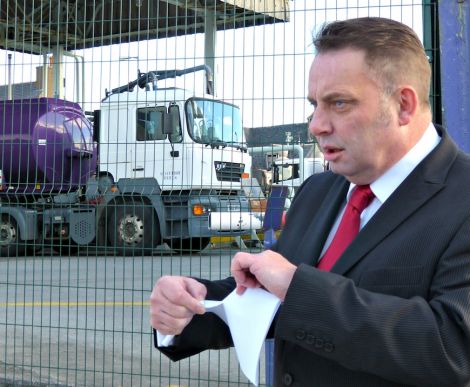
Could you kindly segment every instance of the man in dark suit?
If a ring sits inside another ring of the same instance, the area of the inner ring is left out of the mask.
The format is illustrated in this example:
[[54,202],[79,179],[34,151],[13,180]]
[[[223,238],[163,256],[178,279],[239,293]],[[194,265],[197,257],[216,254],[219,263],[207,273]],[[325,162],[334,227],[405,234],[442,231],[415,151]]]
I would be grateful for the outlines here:
[[[382,18],[361,18],[327,24],[313,41],[317,52],[310,71],[308,97],[314,107],[308,129],[316,136],[332,171],[310,177],[298,191],[288,213],[286,225],[278,242],[273,249],[260,254],[236,253],[231,266],[233,278],[215,282],[179,277],[161,277],[151,295],[151,325],[165,334],[177,334],[174,345],[160,349],[175,361],[208,348],[222,348],[232,344],[227,327],[213,314],[205,314],[199,300],[206,298],[221,299],[236,287],[239,294],[249,287],[263,287],[284,301],[273,325],[275,344],[275,386],[470,386],[470,158],[457,149],[445,130],[432,126],[429,102],[430,68],[423,47],[413,31],[400,23]],[[337,247],[352,197],[365,187],[369,190],[369,198],[357,221],[360,231],[348,246]],[[339,254],[331,259],[333,249]]]

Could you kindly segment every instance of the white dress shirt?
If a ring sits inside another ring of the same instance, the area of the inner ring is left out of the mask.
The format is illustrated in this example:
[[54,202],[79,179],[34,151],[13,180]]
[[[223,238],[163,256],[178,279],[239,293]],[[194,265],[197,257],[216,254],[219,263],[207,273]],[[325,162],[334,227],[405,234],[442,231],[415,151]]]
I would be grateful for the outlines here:
[[[426,130],[422,137],[408,153],[376,180],[369,185],[375,197],[371,203],[361,214],[361,219],[360,228],[362,229],[366,223],[370,220],[380,207],[423,159],[438,145],[441,139],[432,123],[431,123]],[[338,228],[346,206],[344,205],[335,222],[326,241],[320,256],[322,257],[330,244]],[[350,184],[347,196],[348,201],[355,186],[354,182]]]

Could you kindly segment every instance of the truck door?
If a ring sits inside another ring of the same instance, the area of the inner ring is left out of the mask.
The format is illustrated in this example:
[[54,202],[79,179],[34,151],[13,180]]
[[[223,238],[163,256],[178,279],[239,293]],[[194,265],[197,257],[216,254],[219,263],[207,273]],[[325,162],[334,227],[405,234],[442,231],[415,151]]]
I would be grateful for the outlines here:
[[151,107],[136,108],[135,152],[133,156],[132,169],[135,178],[147,178],[154,177],[163,189],[180,189],[182,182],[182,175],[183,161],[181,125],[170,135],[164,134],[164,119],[166,111],[166,106],[155,106]]

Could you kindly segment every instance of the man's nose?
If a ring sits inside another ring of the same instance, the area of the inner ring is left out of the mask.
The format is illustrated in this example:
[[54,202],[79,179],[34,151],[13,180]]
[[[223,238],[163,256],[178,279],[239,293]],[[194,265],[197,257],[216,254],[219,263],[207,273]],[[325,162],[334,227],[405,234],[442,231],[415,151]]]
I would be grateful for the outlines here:
[[308,128],[311,134],[315,136],[319,136],[327,134],[331,132],[331,124],[328,118],[326,113],[320,107],[316,107],[314,112],[309,116],[309,121]]

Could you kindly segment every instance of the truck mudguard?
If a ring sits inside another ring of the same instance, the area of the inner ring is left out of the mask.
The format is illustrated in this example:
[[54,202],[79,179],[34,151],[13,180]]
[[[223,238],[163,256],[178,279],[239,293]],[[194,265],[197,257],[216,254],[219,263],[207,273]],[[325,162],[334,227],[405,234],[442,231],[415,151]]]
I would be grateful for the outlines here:
[[0,206],[0,216],[7,214],[14,218],[17,224],[18,230],[19,228],[20,239],[24,241],[30,241],[38,239],[37,222],[37,211],[23,207],[16,207],[10,206],[6,207]]

